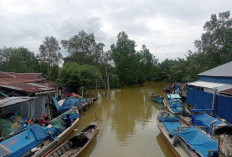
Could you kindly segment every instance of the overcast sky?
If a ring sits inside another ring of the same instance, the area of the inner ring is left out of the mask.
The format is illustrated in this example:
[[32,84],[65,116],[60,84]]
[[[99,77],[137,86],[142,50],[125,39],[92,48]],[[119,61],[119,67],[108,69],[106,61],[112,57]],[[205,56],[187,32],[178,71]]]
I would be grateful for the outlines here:
[[109,49],[111,44],[116,42],[117,38],[117,34],[121,31],[125,31],[129,36],[129,38],[135,41],[137,46],[136,50],[141,50],[141,45],[145,44],[150,51],[161,61],[167,58],[172,59],[186,56],[188,50],[194,50],[193,40],[199,39],[203,31],[203,26],[206,21],[210,19],[211,14],[227,11],[232,11],[232,0],[144,0],[0,0],[0,48],[4,47],[16,47],[23,46],[38,54],[38,48],[46,36],[53,36],[58,40],[68,39],[83,30],[89,33],[94,33],[97,41],[105,44],[105,50]]

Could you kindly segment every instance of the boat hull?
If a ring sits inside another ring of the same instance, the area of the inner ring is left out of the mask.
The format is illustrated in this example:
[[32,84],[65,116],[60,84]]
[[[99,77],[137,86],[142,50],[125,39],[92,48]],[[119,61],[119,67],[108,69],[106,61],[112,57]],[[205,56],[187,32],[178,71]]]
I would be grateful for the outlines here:
[[61,145],[55,149],[46,156],[51,157],[53,157],[59,155],[57,156],[66,157],[75,157],[80,155],[83,151],[89,144],[97,134],[99,130],[97,128],[97,124],[95,120],[94,122],[89,125],[79,133],[72,137],[72,138],[65,142]]
[[152,98],[154,99],[151,98],[153,102],[160,103],[161,104],[163,100],[163,98],[161,97],[157,98]]
[[[52,151],[60,145],[65,141],[66,137],[68,137],[70,134],[74,129],[79,121],[79,118],[78,118],[72,123],[73,124],[69,127],[59,135],[57,137],[58,140],[54,140],[50,142],[46,145],[42,147],[42,149],[37,152],[32,156],[34,157],[38,157],[47,156],[48,153]],[[76,111],[74,112],[79,113],[77,109],[74,110]],[[58,117],[56,118],[61,118],[62,115],[61,115]]]

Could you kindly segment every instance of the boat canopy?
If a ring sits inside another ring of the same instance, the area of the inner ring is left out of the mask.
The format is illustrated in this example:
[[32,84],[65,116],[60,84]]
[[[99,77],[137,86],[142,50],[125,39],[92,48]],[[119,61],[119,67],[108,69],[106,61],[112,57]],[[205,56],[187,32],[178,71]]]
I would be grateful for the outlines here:
[[215,118],[211,116],[206,113],[201,113],[203,114],[193,115],[192,116],[192,123],[197,126],[203,126],[207,128],[207,131],[209,134],[210,130],[210,125],[213,121],[217,120],[217,122],[212,125],[215,126],[223,123],[220,119],[216,118]]
[[[189,149],[194,150],[198,152],[205,157],[209,157],[208,156],[209,149],[211,151],[218,151],[218,141],[217,141],[214,139],[193,127],[191,127],[187,129],[183,131],[182,131],[178,134],[183,140],[184,138],[184,140]],[[191,147],[190,147],[187,145],[191,145]]]
[[178,94],[167,94],[167,98],[170,99],[181,99],[180,95]]

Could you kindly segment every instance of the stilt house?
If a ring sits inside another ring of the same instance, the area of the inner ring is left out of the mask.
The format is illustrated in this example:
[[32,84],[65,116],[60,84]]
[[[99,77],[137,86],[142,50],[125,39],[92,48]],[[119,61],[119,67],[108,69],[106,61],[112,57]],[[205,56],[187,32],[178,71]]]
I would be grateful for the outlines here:
[[188,83],[187,92],[187,104],[192,107],[196,109],[213,109],[216,114],[220,117],[225,119],[231,123],[232,123],[232,61],[230,62],[222,65],[204,72],[200,73],[199,76],[201,77],[200,80],[194,82]]

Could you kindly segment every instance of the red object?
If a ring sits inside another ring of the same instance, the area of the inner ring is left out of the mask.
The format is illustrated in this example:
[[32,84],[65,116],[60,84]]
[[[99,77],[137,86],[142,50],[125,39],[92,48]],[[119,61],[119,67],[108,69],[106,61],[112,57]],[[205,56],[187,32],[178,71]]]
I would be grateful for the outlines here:
[[68,93],[63,94],[69,97],[73,95],[69,93]]
[[78,98],[80,96],[78,94],[74,93],[72,93],[72,96],[74,96]]
[[31,119],[27,122],[30,123],[31,123],[32,119]]
[[170,81],[168,85],[169,86],[171,86]]
[[51,122],[49,121],[45,121],[45,119],[47,116],[45,113],[42,117],[41,119],[40,117],[39,124],[40,126],[44,126],[42,125],[47,124]]

